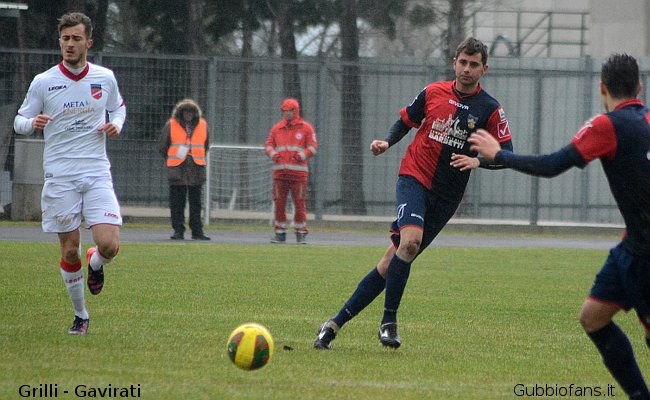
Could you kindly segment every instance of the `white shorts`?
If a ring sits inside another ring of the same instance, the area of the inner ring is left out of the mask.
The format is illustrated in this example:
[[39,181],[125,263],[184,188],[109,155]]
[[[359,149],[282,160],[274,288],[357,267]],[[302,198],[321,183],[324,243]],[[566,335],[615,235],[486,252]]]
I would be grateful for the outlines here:
[[41,197],[42,219],[42,227],[44,232],[61,233],[74,231],[79,228],[83,217],[88,228],[98,224],[122,225],[122,218],[120,212],[120,207],[113,188],[111,177],[87,177],[68,182],[59,182],[45,181]]

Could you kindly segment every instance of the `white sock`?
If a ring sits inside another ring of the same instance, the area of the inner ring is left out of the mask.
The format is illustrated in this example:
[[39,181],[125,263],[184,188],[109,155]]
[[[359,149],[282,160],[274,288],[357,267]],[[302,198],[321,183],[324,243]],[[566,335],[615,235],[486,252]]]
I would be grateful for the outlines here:
[[94,271],[98,270],[108,263],[112,262],[114,258],[106,258],[101,255],[99,250],[97,246],[96,248],[95,246],[96,250],[91,257],[90,262],[90,266]]
[[75,272],[68,272],[61,268],[60,271],[66,287],[74,309],[75,315],[83,319],[88,319],[89,315],[85,305],[85,299],[84,286],[85,284],[83,271],[81,268]]

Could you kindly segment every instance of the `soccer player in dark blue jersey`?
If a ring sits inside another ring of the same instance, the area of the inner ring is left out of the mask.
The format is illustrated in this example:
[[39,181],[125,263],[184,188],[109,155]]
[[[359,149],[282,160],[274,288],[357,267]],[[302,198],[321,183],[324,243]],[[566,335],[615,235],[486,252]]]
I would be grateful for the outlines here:
[[[411,263],[434,239],[454,214],[463,196],[471,170],[478,167],[497,168],[492,164],[476,158],[477,154],[470,150],[467,140],[471,133],[483,127],[506,149],[512,150],[511,138],[506,115],[499,102],[483,90],[479,80],[487,71],[487,47],[476,38],[468,38],[457,47],[453,63],[456,80],[445,82],[433,82],[423,89],[409,105],[400,111],[400,117],[390,129],[385,140],[374,140],[369,147],[373,155],[380,155],[404,137],[412,127],[419,129],[402,160],[396,189],[397,205],[397,220],[391,225],[392,242],[379,262],[361,282],[337,315],[323,324],[319,329],[313,347],[328,350],[339,329],[368,305],[385,289],[384,312],[378,334],[380,342],[386,347],[397,348],[402,344],[397,328],[397,312],[410,273]],[[463,170],[450,166],[451,156],[457,152],[465,157],[457,162],[465,166]]]
[[536,156],[519,155],[503,150],[487,131],[479,130],[469,140],[472,149],[482,154],[486,159],[527,174],[546,177],[553,177],[573,167],[583,168],[594,159],[600,159],[612,193],[625,222],[626,232],[621,242],[612,249],[603,267],[596,277],[589,295],[582,306],[580,321],[586,332],[598,349],[606,366],[630,399],[650,399],[650,394],[636,360],[628,338],[613,321],[614,315],[621,310],[627,311],[634,308],[646,332],[646,342],[650,345],[650,110],[636,97],[641,89],[637,61],[627,54],[614,54],[602,65],[600,91],[606,113],[597,116],[584,124],[568,145],[552,154]]

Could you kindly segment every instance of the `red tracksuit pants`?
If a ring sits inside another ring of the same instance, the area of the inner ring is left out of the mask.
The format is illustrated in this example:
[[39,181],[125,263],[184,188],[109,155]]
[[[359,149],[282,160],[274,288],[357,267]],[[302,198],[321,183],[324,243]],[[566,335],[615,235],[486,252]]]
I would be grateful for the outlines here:
[[291,192],[295,210],[294,221],[294,226],[296,233],[308,233],[306,211],[307,183],[307,177],[296,177],[288,175],[284,175],[273,179],[273,195],[275,207],[275,233],[286,233],[288,226],[287,222],[286,209],[288,193]]

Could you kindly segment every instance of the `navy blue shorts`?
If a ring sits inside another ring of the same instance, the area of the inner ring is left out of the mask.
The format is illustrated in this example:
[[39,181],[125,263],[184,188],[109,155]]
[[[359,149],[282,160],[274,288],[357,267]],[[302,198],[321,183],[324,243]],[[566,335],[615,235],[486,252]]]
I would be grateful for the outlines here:
[[397,210],[397,219],[391,224],[391,239],[395,247],[399,247],[400,237],[399,233],[401,228],[408,227],[416,227],[422,229],[423,236],[420,248],[418,254],[428,247],[454,214],[458,206],[458,202],[446,200],[430,191],[414,178],[410,176],[399,176],[396,188]]
[[596,277],[589,296],[593,299],[627,311],[634,308],[642,322],[648,327],[650,320],[646,319],[650,316],[650,258],[637,256],[627,251],[620,243],[611,250],[604,265]]

